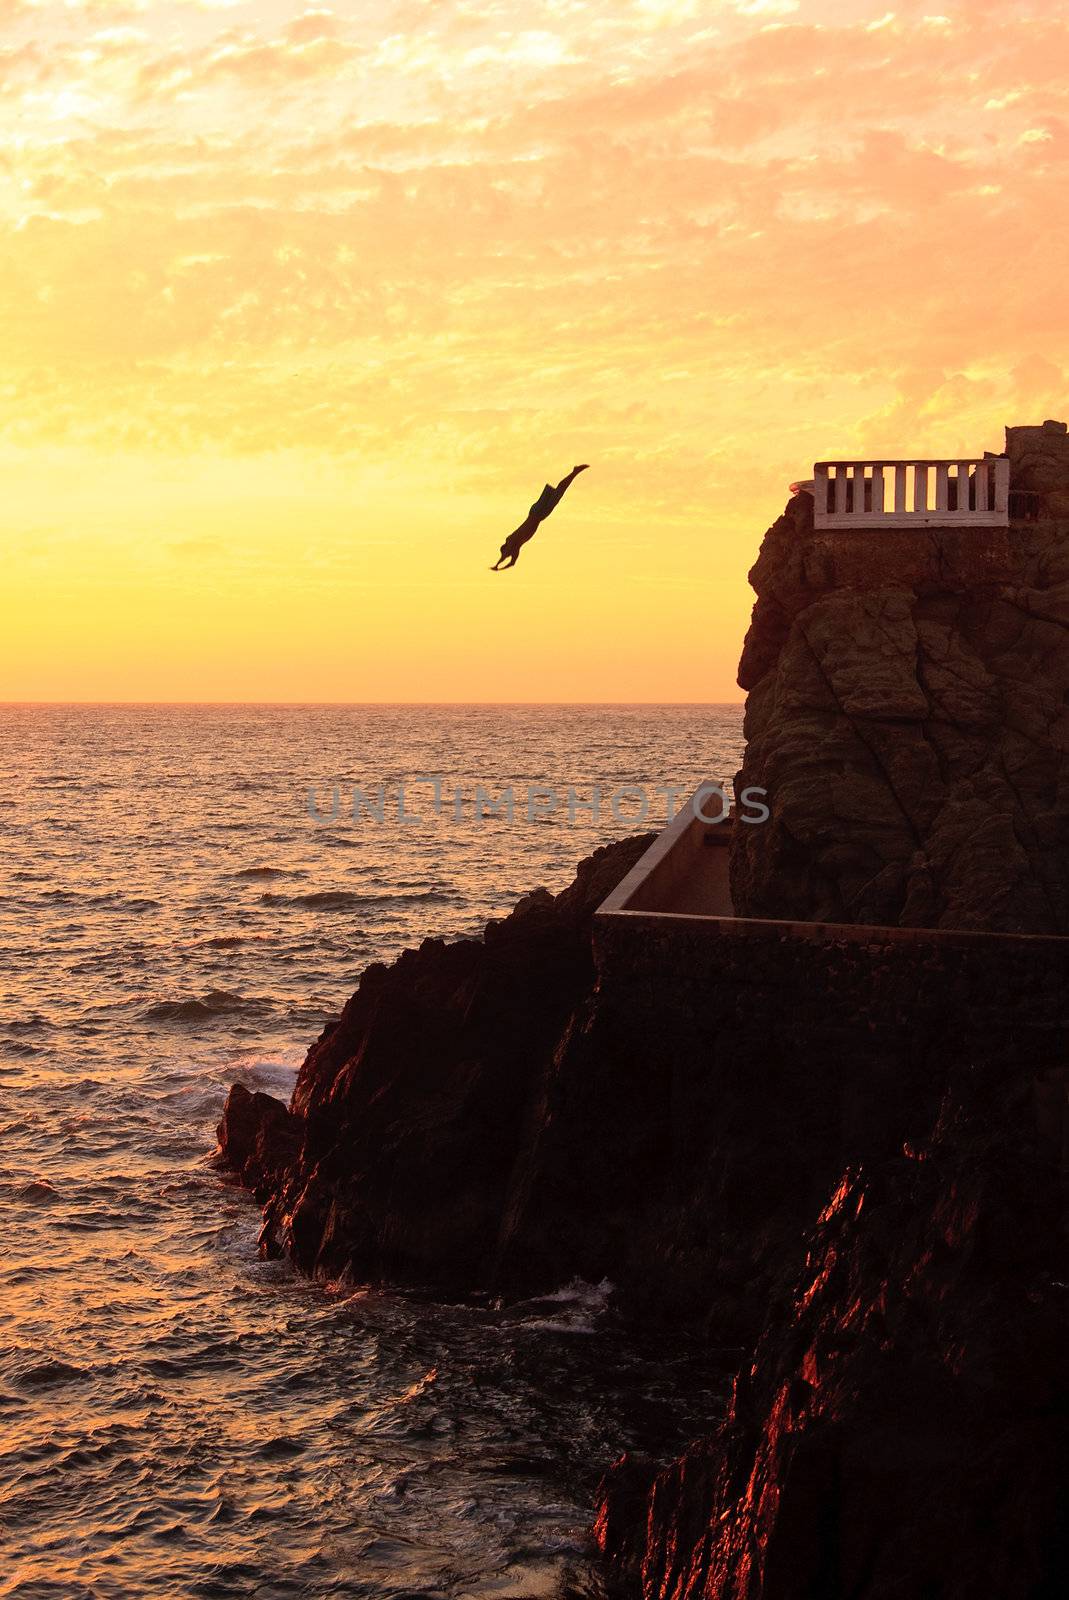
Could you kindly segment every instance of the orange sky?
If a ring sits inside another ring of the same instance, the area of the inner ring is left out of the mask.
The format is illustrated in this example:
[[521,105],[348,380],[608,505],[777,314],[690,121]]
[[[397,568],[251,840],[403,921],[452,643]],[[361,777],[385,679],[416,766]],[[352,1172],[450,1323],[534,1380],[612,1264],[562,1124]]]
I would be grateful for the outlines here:
[[[0,584],[0,699],[730,699],[750,602],[745,573],[792,480],[823,455],[967,454],[1001,446],[1003,423],[1069,415],[1066,341],[1069,5],[926,1],[889,11],[854,0],[383,0],[346,5],[0,0],[0,423],[5,559]],[[581,461],[593,463],[509,575],[486,570],[542,485]]]

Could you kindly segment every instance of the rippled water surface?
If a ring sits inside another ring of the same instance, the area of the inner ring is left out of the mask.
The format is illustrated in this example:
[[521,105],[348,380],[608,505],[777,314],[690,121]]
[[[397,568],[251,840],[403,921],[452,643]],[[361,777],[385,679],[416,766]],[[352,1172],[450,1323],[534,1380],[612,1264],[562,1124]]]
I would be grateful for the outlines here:
[[[686,1357],[638,1347],[614,1326],[608,1286],[563,1285],[556,1299],[523,1308],[457,1307],[297,1279],[285,1265],[256,1260],[257,1210],[210,1163],[225,1087],[236,1078],[285,1096],[306,1047],[351,991],[362,968],[428,935],[472,933],[535,885],[563,888],[582,854],[639,826],[567,806],[567,793],[643,785],[664,817],[654,786],[731,776],[742,748],[739,707],[66,707],[0,707],[0,1414],[0,1594],[26,1597],[237,1596],[549,1596],[570,1566],[583,1570],[592,1480],[634,1438],[668,1443],[716,1399],[716,1377]],[[478,783],[495,796],[512,784],[517,812],[476,822],[471,814]],[[433,815],[431,785],[409,786],[410,823],[398,820],[397,785],[422,773],[442,778],[442,814]],[[384,818],[350,816],[353,784],[375,802],[384,784]],[[528,821],[527,785],[552,787],[558,807]]]

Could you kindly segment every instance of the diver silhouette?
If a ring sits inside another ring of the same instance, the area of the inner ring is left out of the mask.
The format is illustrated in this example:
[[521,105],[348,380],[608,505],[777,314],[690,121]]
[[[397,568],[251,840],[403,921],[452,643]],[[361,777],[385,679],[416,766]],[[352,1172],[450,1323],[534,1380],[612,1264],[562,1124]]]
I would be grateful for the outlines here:
[[574,466],[572,471],[555,486],[546,484],[538,498],[531,506],[526,518],[506,539],[500,548],[501,553],[497,562],[491,567],[492,571],[507,570],[516,563],[520,548],[533,537],[539,525],[554,509],[575,477],[588,468],[588,463]]

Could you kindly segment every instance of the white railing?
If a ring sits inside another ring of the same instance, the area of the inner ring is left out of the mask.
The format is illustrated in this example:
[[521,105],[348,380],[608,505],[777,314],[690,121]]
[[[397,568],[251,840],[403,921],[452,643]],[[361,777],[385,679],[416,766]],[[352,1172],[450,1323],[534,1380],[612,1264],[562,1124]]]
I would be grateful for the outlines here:
[[1009,461],[1001,458],[958,460],[917,460],[816,463],[813,484],[816,528],[846,528],[916,526],[959,526],[992,527],[1008,525]]

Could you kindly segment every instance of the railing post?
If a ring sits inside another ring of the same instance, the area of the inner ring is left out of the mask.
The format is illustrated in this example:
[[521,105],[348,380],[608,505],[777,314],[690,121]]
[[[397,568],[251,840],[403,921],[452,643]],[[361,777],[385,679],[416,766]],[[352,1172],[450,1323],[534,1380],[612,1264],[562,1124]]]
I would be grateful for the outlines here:
[[852,494],[851,504],[854,515],[863,515],[865,511],[865,496],[866,484],[864,463],[853,463],[851,470]]
[[937,463],[936,471],[935,510],[939,511],[948,509],[948,463]]
[[969,465],[968,461],[958,461],[957,466],[957,511],[968,511],[972,509],[970,497],[970,488]]
[[926,464],[915,464],[914,479],[914,512],[925,514],[928,508],[928,468]]
[[894,498],[894,508],[896,514],[903,514],[906,510],[907,463],[896,463],[895,467]]
[[814,470],[814,497],[815,513],[818,518],[827,515],[830,509],[828,497],[829,485],[827,467],[821,464],[816,466]]

